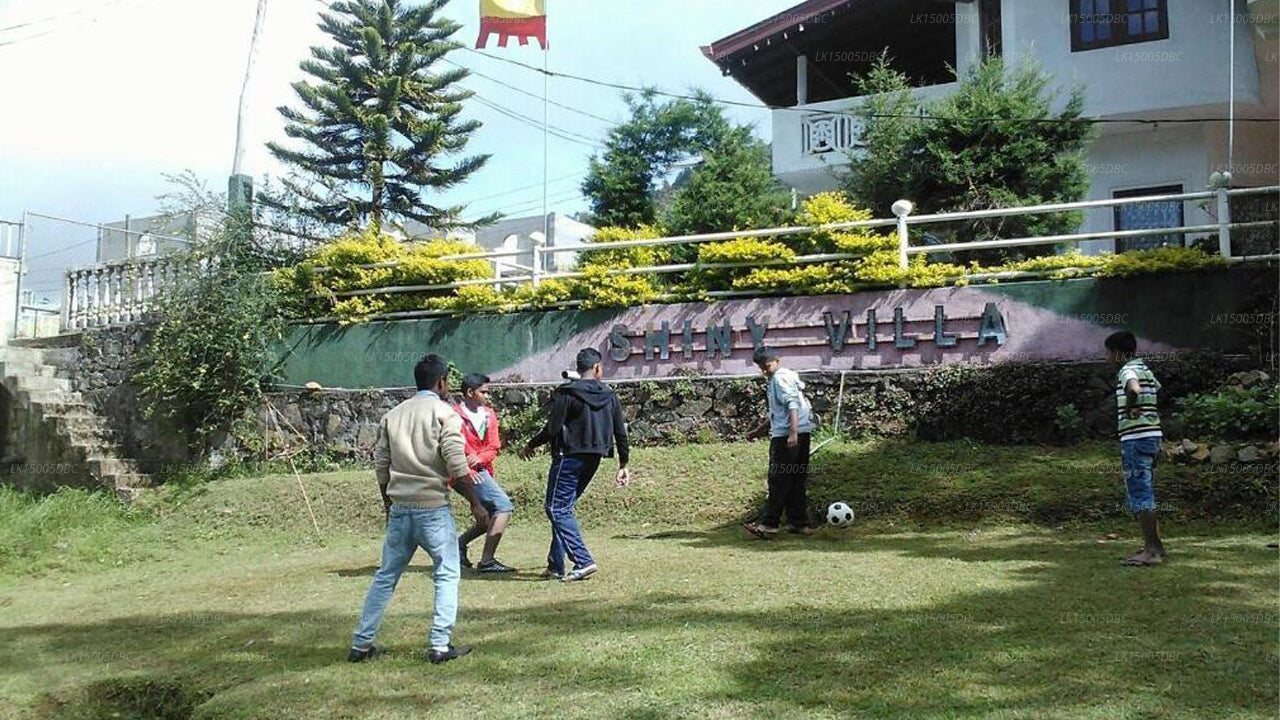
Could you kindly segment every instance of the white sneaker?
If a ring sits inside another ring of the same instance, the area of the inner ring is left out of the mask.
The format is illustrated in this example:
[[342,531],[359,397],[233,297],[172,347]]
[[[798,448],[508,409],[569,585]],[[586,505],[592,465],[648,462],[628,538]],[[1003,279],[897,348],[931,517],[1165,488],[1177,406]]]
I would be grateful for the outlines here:
[[585,580],[597,572],[597,564],[593,563],[582,568],[576,569],[564,576],[562,582],[573,582]]

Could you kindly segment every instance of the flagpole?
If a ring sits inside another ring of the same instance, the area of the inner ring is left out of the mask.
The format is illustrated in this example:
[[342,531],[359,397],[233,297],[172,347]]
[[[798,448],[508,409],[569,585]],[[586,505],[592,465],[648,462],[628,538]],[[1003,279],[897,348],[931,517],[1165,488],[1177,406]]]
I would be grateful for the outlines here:
[[548,198],[549,154],[548,150],[549,136],[548,113],[549,97],[548,93],[549,87],[548,58],[549,50],[549,37],[544,42],[543,52],[544,64],[544,102],[543,123],[544,127],[543,158],[543,187],[542,210],[544,225],[544,243],[551,244],[550,227],[548,208]]

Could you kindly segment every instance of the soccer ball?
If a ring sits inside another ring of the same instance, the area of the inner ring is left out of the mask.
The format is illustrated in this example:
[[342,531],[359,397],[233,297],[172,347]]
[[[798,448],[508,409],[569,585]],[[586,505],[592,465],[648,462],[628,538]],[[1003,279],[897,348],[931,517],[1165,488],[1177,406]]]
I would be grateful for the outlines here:
[[850,506],[843,502],[835,502],[830,505],[827,511],[826,517],[829,524],[833,526],[840,527],[846,526],[852,522],[854,518],[854,512]]

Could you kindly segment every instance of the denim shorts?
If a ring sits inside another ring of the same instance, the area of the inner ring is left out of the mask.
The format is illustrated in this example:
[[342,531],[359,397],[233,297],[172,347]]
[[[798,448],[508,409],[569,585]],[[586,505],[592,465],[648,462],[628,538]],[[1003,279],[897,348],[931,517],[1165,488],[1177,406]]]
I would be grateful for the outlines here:
[[477,471],[482,480],[480,484],[471,486],[476,497],[490,514],[510,513],[514,511],[514,506],[508,496],[491,474],[483,470]]
[[1153,480],[1153,472],[1161,445],[1161,437],[1153,437],[1133,440],[1121,440],[1122,471],[1126,486],[1127,504],[1131,512],[1155,510],[1156,504]]

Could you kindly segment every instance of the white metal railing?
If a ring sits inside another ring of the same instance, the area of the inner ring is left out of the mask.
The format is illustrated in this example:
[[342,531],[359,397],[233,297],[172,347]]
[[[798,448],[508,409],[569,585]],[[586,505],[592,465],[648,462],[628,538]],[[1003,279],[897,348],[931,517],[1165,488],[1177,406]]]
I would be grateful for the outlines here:
[[[1217,233],[1219,254],[1231,261],[1231,230],[1278,226],[1277,220],[1234,223],[1230,221],[1230,197],[1280,193],[1280,185],[1255,188],[1230,189],[1221,187],[1209,191],[949,213],[911,215],[912,205],[905,200],[894,204],[895,219],[869,219],[818,226],[804,226],[640,239],[559,247],[532,246],[533,265],[524,267],[496,260],[530,253],[528,249],[461,254],[439,258],[454,261],[487,259],[495,262],[494,277],[431,285],[406,285],[343,291],[323,296],[338,297],[442,291],[474,286],[496,287],[584,277],[584,271],[547,272],[542,269],[545,255],[643,247],[689,245],[745,238],[772,238],[850,229],[896,228],[898,264],[906,269],[910,256],[936,253],[1077,243],[1096,239],[1147,237],[1173,234]],[[1156,202],[1217,201],[1217,223],[1211,224],[1118,231],[1103,231],[932,245],[911,245],[912,227],[971,220],[1064,212]],[[204,272],[208,262],[167,255],[159,258],[95,266],[68,271],[63,304],[63,328],[72,329],[131,322],[142,319],[154,304],[153,298],[186,272]],[[830,253],[775,260],[729,263],[684,263],[607,270],[608,275],[654,275],[746,267],[784,266],[857,259],[861,254]],[[707,294],[712,298],[767,294],[758,292],[718,291]],[[378,317],[412,317],[442,313],[429,311],[406,311]],[[362,269],[391,268],[400,263],[392,261],[356,266]],[[1003,272],[998,278],[1014,276]]]
[[[1276,226],[1276,220],[1242,223],[1230,223],[1228,198],[1232,197],[1280,192],[1280,185],[1256,188],[1220,189],[1202,192],[1146,196],[952,213],[911,215],[911,203],[903,201],[893,204],[897,219],[874,219],[836,223],[822,226],[800,226],[597,243],[562,248],[534,246],[534,272],[527,278],[476,279],[433,285],[394,286],[338,292],[333,297],[437,291],[472,286],[490,286],[527,280],[535,285],[544,280],[581,278],[585,274],[580,271],[549,273],[538,272],[543,254],[676,245],[690,245],[743,238],[780,237],[826,231],[896,227],[900,267],[906,268],[910,255],[996,248],[1026,247],[1050,244],[1072,244],[1089,240],[1167,235],[1174,233],[1216,232],[1219,236],[1219,253],[1230,259],[1230,231],[1236,229]],[[1218,223],[1210,225],[1164,227],[1138,230],[1088,232],[1049,236],[917,246],[910,245],[910,227],[979,219],[1053,213],[1156,202],[1209,200],[1218,199]],[[660,274],[750,266],[802,264],[859,258],[853,254],[824,254],[797,257],[791,260],[706,264],[690,263],[609,270],[609,275]],[[508,257],[519,253],[515,250],[441,257],[445,260],[467,260]],[[400,263],[394,261],[356,266],[362,269],[394,267]]]
[[155,298],[184,278],[208,271],[211,265],[210,260],[188,255],[167,255],[154,258],[129,260],[67,270],[62,303],[62,327],[67,330],[131,323],[145,319],[154,306]]

